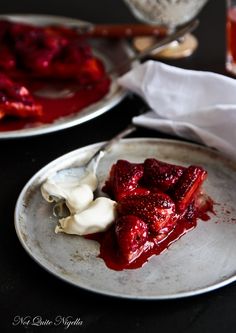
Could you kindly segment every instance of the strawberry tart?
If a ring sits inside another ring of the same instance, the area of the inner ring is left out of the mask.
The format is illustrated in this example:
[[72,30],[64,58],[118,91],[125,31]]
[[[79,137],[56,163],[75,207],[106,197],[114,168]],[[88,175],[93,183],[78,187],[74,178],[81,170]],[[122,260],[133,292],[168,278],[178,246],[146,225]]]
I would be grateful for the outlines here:
[[207,171],[200,166],[192,165],[186,167],[163,162],[153,158],[148,158],[142,163],[131,163],[125,160],[118,160],[111,168],[109,176],[103,187],[103,191],[109,195],[109,197],[117,202],[116,210],[117,212],[115,222],[107,231],[90,236],[100,242],[100,257],[103,258],[108,267],[117,270],[136,268],[141,267],[150,257],[161,253],[188,231],[195,227],[198,219],[205,220],[209,219],[208,212],[213,212],[213,202],[204,191],[202,186],[207,177]]

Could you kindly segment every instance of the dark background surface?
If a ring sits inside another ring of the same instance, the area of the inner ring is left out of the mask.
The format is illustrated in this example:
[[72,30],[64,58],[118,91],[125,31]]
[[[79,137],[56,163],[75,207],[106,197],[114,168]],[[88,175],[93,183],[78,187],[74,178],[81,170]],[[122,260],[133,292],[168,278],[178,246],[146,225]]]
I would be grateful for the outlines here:
[[[0,238],[0,324],[1,332],[13,331],[40,332],[66,331],[62,328],[22,326],[13,327],[12,322],[15,316],[40,316],[44,319],[53,320],[57,316],[71,316],[82,320],[84,325],[69,328],[68,332],[163,332],[185,332],[189,333],[208,332],[236,332],[236,304],[234,296],[236,296],[236,285],[233,283],[221,289],[203,295],[182,299],[163,301],[138,301],[115,298],[99,295],[74,287],[58,279],[36,264],[26,253],[20,244],[15,233],[14,224],[14,207],[19,194],[26,182],[42,167],[55,158],[77,148],[96,142],[106,140],[123,128],[138,111],[142,107],[142,103],[138,98],[129,96],[117,106],[107,113],[95,119],[81,125],[55,133],[23,139],[5,140],[0,141],[1,160],[0,167],[1,182],[0,189],[0,221],[1,225]],[[135,20],[123,3],[117,0],[55,1],[51,0],[43,1],[17,1],[9,0],[1,2],[0,13],[38,13],[69,16],[98,23],[129,22]],[[200,25],[195,33],[200,43],[198,50],[189,58],[171,62],[172,64],[185,68],[209,70],[224,74],[225,50],[225,8],[223,0],[210,0],[200,15]],[[161,137],[160,133],[143,129],[139,129],[133,136],[145,137]]]

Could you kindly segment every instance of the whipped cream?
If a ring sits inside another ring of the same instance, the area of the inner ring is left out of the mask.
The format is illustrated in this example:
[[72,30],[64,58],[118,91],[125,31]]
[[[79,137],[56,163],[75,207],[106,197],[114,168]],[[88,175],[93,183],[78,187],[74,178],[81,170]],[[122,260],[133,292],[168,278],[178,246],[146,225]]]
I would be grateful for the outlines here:
[[94,173],[88,172],[81,178],[77,177],[73,172],[70,174],[66,174],[60,173],[48,178],[41,187],[41,192],[44,199],[49,202],[56,202],[61,199],[64,199],[67,206],[70,212],[69,216],[65,218],[59,219],[59,225],[56,226],[55,233],[62,232],[70,234],[85,235],[104,231],[114,222],[116,213],[116,202],[106,197],[99,197],[94,200],[94,192],[99,184],[96,176]]
[[73,214],[84,209],[90,204],[94,197],[93,193],[97,187],[98,181],[96,175],[88,172],[85,176],[79,179],[71,175],[65,175],[57,176],[57,173],[55,176],[48,178],[46,182],[42,185],[41,190],[42,195],[46,201],[51,202],[57,201],[61,199],[64,199],[67,206],[72,214]]
[[93,233],[105,231],[113,222],[115,219],[116,212],[115,205],[116,207],[116,202],[108,198],[103,197],[99,197],[90,203],[90,205],[84,210],[78,213],[59,220],[60,225],[56,227],[55,231],[56,233],[60,232],[64,232],[70,234],[85,235]]

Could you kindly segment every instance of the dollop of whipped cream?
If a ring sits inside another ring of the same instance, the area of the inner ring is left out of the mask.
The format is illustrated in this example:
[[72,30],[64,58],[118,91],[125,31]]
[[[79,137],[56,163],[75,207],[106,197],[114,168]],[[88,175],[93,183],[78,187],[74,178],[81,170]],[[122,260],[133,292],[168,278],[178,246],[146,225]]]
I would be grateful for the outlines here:
[[78,213],[65,218],[59,220],[60,226],[57,226],[55,230],[56,233],[61,232],[65,232],[69,234],[73,234],[84,235],[104,231],[108,228],[115,219],[115,207],[116,203],[110,199],[103,197],[99,197],[93,201],[89,204],[87,208]]
[[99,184],[96,176],[93,172],[88,172],[80,179],[74,175],[63,175],[49,177],[41,186],[41,192],[44,199],[49,202],[56,202],[61,199],[64,199],[70,213],[69,217],[62,218],[58,220],[59,224],[55,229],[55,233],[62,232],[70,234],[85,235],[93,233],[105,231],[114,221],[116,216],[116,202],[106,197],[99,197],[94,200],[94,192]]

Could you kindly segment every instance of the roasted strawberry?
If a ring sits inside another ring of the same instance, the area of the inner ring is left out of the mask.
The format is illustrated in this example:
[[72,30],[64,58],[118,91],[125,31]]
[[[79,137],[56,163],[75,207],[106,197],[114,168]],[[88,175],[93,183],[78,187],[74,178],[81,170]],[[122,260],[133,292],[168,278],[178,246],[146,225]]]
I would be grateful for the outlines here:
[[[87,59],[81,64],[74,63],[64,62],[59,59],[51,63],[50,67],[47,69],[49,70],[48,75],[53,78],[57,78],[64,79],[72,78],[76,80],[79,84],[84,85],[91,85],[94,83],[96,83],[103,78],[107,78],[105,74],[104,68],[102,63],[99,59],[91,58],[92,59]],[[45,70],[44,74],[47,74]]]
[[180,213],[184,212],[188,206],[192,201],[193,200],[195,195],[199,190],[204,180],[206,179],[207,175],[207,171],[202,168],[202,167],[190,165],[187,169],[186,168],[183,174],[179,179],[172,191],[171,196],[175,202],[177,210]]
[[79,66],[83,64],[86,59],[90,59],[93,57],[91,47],[89,46],[84,38],[77,36],[77,37],[71,40],[69,38],[68,43],[61,51],[60,56],[61,57],[59,57],[62,62],[70,64],[75,63]]
[[149,190],[139,187],[139,182],[143,175],[143,164],[135,163],[131,163],[125,160],[118,160],[116,164],[113,165],[111,169],[109,178],[106,182],[104,188],[103,186],[103,191],[108,194],[112,196],[117,201],[119,201],[125,197],[129,195],[141,194],[145,194],[149,193]]
[[94,83],[98,82],[98,81],[106,78],[104,65],[103,64],[99,59],[95,58],[90,58],[85,60],[81,67],[77,72],[77,79],[80,83],[85,85],[91,83],[95,82]]
[[118,216],[122,216],[131,214],[136,216],[140,218],[148,224],[149,231],[154,235],[156,235],[164,228],[168,225],[168,231],[170,226],[174,226],[176,221],[175,216],[175,204],[167,194],[160,192],[154,192],[146,195],[142,195],[130,196],[126,197],[118,203],[117,208]]
[[16,60],[14,55],[8,47],[3,45],[0,45],[0,68],[4,70],[5,71],[11,70],[15,68],[16,64]]
[[31,117],[35,118],[40,116],[42,112],[42,108],[41,105],[37,104],[29,92],[26,87],[14,82],[5,75],[0,73],[0,119],[6,116],[14,116],[23,118],[27,117]]
[[15,43],[15,51],[20,61],[20,65],[24,67],[23,68],[31,70],[42,75],[48,74],[48,68],[51,64],[52,60],[56,57],[67,42],[63,37],[52,34],[50,30],[45,29],[28,25],[22,24],[18,24],[12,27],[12,33],[14,37]]
[[129,215],[118,218],[115,223],[115,229],[116,237],[120,251],[120,253],[125,262],[129,263],[133,261],[143,252],[148,236],[148,229],[147,225],[144,221],[137,217],[132,215]]
[[153,158],[149,158],[151,159],[146,159],[144,162],[144,175],[143,180],[144,184],[153,190],[158,189],[165,192],[171,189],[175,184],[183,173],[186,167],[166,163],[155,159]]

